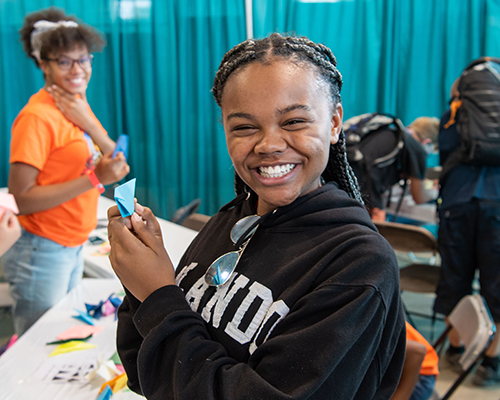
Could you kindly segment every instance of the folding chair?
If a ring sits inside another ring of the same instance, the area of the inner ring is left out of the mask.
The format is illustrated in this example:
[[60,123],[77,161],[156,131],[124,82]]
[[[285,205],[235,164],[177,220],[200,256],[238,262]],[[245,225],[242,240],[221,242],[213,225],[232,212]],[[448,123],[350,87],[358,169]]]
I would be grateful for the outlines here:
[[[400,290],[418,293],[426,293],[435,294],[439,278],[440,268],[437,261],[438,247],[437,240],[433,234],[426,229],[422,227],[394,222],[389,222],[385,221],[381,222],[377,221],[375,224],[379,232],[389,243],[394,250],[408,254],[412,262],[411,264],[400,268]],[[435,315],[429,315],[416,312],[415,311],[409,312],[403,304],[408,321],[415,327],[411,314],[428,318],[435,319]],[[420,263],[413,253],[429,253],[429,263]]]
[[433,399],[439,399],[444,400],[448,399],[476,365],[483,358],[486,351],[492,342],[496,329],[496,327],[484,298],[478,294],[474,294],[463,297],[448,316],[450,324],[439,338],[434,345],[439,354],[449,331],[453,328],[457,331],[464,344],[465,350],[459,361],[462,367],[463,371],[458,377],[443,397],[433,397]]

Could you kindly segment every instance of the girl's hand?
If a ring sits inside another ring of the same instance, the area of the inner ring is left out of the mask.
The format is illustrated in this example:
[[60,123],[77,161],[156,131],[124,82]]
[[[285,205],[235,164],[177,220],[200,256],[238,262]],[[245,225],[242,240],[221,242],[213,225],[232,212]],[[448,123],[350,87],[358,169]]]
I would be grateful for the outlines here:
[[116,205],[108,210],[108,235],[111,248],[110,255],[111,264],[116,274],[123,284],[136,298],[142,302],[152,293],[163,286],[175,285],[175,272],[171,261],[164,247],[159,224],[150,209],[136,204],[134,213],[131,217],[122,218]]

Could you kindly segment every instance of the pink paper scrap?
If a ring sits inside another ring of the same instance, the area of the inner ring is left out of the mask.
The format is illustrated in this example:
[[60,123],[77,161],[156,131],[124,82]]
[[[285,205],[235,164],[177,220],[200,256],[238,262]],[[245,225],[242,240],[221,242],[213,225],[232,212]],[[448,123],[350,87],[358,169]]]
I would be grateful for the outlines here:
[[56,337],[59,340],[78,339],[82,339],[87,337],[92,334],[95,334],[101,331],[104,328],[101,326],[86,325],[84,326],[74,326],[68,329]]

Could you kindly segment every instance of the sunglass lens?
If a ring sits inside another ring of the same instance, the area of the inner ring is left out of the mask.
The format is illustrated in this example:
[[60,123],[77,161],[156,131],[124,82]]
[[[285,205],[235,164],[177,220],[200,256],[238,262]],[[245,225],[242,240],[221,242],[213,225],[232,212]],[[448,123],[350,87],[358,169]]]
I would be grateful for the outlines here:
[[223,255],[214,261],[211,265],[207,271],[205,275],[205,280],[208,285],[215,286],[219,286],[225,283],[231,275],[237,265],[240,253],[236,251],[234,251]]
[[[252,215],[239,220],[234,226],[231,231],[231,240],[236,244],[241,237],[256,221],[261,218],[257,215]],[[250,236],[257,228],[257,226],[249,232],[247,236]]]

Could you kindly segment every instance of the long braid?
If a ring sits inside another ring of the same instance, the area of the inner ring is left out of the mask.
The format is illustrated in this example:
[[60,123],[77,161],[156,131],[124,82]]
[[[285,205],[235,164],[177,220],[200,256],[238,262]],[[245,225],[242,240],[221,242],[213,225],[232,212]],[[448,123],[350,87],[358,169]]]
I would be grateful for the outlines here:
[[[262,40],[248,39],[227,52],[220,64],[219,69],[214,80],[212,91],[217,104],[221,106],[223,90],[229,76],[238,69],[250,63],[258,61],[264,63],[269,62],[272,57],[281,57],[310,63],[316,66],[320,75],[329,85],[332,104],[332,109],[341,101],[340,92],[342,85],[342,76],[336,67],[337,61],[332,51],[327,47],[321,44],[313,42],[305,37],[283,36],[276,33]],[[325,181],[334,181],[353,198],[363,203],[357,180],[348,162],[345,144],[345,137],[343,131],[341,131],[338,142],[330,147],[330,153],[328,162],[322,176]],[[251,190],[236,173],[235,176],[235,190],[237,194]]]

